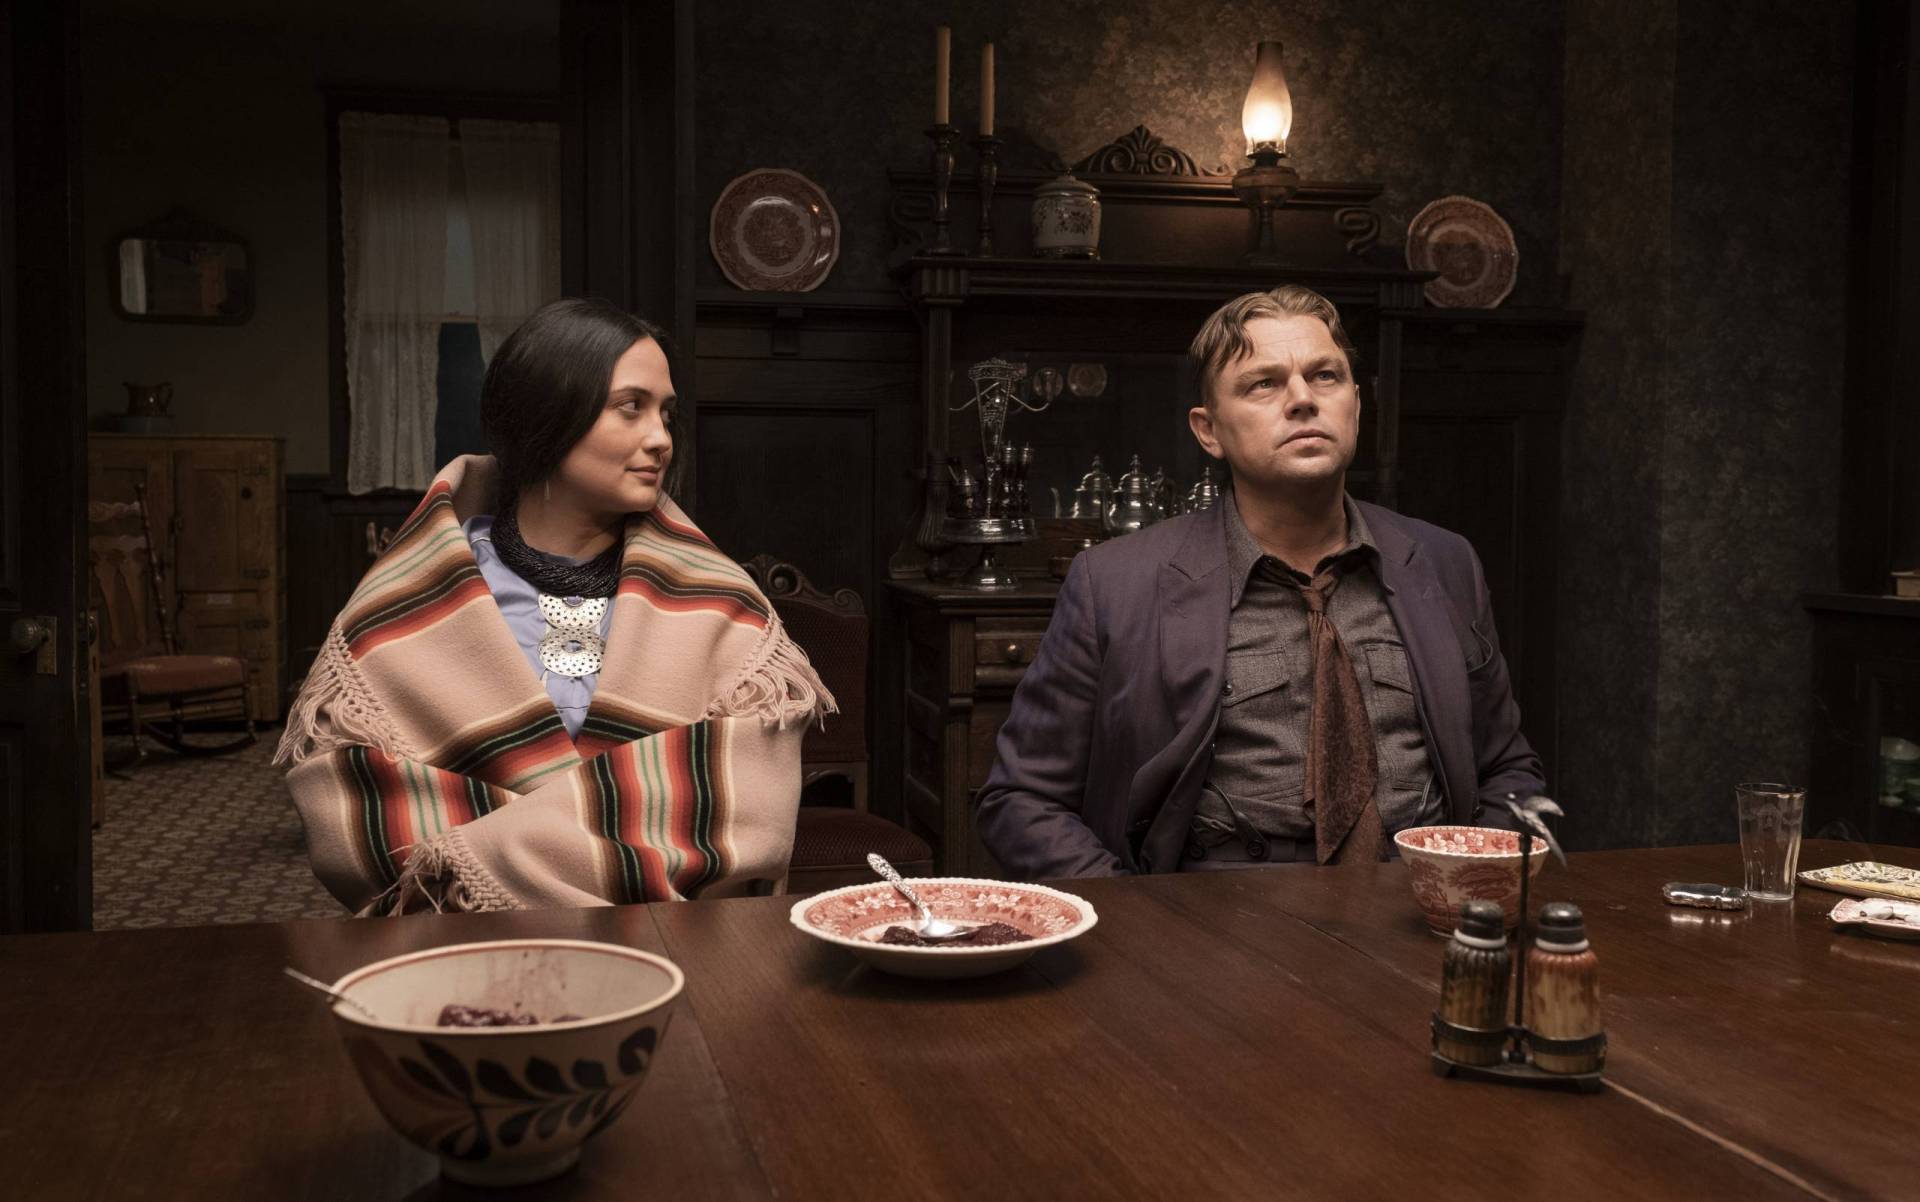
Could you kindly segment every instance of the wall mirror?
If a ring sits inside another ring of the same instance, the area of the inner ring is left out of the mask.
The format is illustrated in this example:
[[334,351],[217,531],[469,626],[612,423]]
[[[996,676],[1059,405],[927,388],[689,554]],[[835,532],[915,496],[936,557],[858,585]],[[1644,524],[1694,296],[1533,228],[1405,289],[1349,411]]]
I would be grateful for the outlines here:
[[178,208],[157,220],[119,235],[110,246],[107,258],[114,309],[122,318],[135,321],[184,322],[234,324],[246,321],[252,315],[254,299],[253,263],[245,240]]

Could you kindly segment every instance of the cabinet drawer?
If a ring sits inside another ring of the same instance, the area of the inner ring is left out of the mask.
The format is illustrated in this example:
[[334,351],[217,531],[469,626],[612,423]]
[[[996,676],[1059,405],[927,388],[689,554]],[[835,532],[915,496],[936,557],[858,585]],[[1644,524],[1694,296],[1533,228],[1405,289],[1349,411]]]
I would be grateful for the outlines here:
[[234,591],[180,592],[177,600],[179,615],[183,621],[190,619],[210,625],[243,625],[254,619],[273,615],[273,597],[254,590]]
[[1047,624],[1047,618],[1000,618],[988,623],[984,621],[976,628],[974,641],[975,687],[1011,689],[1016,686],[1036,655]]

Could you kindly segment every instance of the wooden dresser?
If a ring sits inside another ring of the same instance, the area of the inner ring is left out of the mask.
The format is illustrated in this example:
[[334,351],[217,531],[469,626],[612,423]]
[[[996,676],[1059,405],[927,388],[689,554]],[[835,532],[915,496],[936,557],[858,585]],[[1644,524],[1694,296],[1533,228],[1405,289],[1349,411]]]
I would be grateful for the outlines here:
[[973,801],[994,763],[996,737],[1008,713],[1013,691],[1036,654],[1058,590],[1056,582],[1042,578],[1024,582],[1021,588],[997,593],[975,592],[923,581],[894,581],[888,586],[906,630],[903,810],[906,825],[934,845],[939,873],[999,878],[1002,871],[979,841],[972,822]]
[[[1813,652],[1811,738],[1804,831],[1808,837],[1833,837],[1920,848],[1920,787],[1911,757],[1911,744],[1920,743],[1920,599],[1870,595],[1808,594],[1802,600],[1812,622]],[[1844,823],[1849,829],[1828,829],[1829,823]]]
[[238,655],[249,663],[252,716],[257,722],[279,721],[285,677],[285,582],[283,453],[280,439],[260,437],[95,434],[89,437],[89,500],[120,502],[134,500],[136,484],[145,487],[153,539],[168,568],[168,599],[176,619],[180,650],[190,653]]

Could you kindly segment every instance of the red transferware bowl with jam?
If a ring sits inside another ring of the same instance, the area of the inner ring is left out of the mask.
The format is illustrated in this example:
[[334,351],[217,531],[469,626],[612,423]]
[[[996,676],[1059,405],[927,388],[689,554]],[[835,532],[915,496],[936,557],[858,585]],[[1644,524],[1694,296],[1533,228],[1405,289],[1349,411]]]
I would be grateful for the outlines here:
[[[1519,923],[1520,865],[1519,835],[1511,830],[1442,824],[1399,831],[1393,838],[1409,868],[1414,896],[1432,932],[1449,936],[1457,923],[1461,905],[1472,900],[1494,901],[1502,906],[1509,931]],[[1536,838],[1531,846],[1529,875],[1537,876],[1549,851],[1544,841]]]
[[914,910],[890,884],[878,881],[829,891],[798,901],[789,912],[793,925],[810,936],[848,949],[859,959],[879,969],[902,976],[950,979],[979,976],[1010,969],[1041,949],[1071,940],[1091,929],[1097,921],[1095,909],[1082,898],[1045,886],[977,878],[913,878],[909,883],[937,918],[972,928],[995,928],[986,934],[1005,936],[1002,926],[1023,937],[1013,941],[969,945],[966,941],[917,947],[898,932],[918,925]]

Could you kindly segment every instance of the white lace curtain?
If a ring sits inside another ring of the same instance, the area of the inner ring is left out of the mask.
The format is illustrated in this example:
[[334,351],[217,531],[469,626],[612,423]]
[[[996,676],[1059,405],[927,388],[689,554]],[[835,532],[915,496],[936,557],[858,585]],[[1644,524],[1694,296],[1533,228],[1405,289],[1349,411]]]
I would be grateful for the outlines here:
[[[350,423],[347,487],[356,494],[384,488],[424,489],[434,475],[440,328],[449,317],[446,300],[452,125],[443,117],[346,112],[340,124],[342,208],[346,293],[346,346]],[[483,359],[490,359],[502,339],[532,311],[560,294],[559,129],[550,123],[461,120],[461,156],[473,247],[475,300]]]
[[385,487],[424,489],[433,477],[440,327],[444,318],[450,145],[450,122],[443,117],[346,112],[340,119],[342,214],[346,290],[345,321],[350,423],[348,488],[358,494]]
[[538,307],[560,296],[560,135],[556,124],[463,119],[459,127],[473,249],[475,298],[482,358],[489,363],[502,340]]

